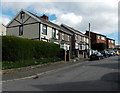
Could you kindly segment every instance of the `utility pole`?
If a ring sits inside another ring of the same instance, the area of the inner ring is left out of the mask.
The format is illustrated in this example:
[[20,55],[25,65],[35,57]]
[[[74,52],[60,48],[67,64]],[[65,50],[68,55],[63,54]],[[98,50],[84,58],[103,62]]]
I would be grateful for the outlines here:
[[91,41],[90,30],[90,26],[91,26],[89,22],[89,57],[91,54]]

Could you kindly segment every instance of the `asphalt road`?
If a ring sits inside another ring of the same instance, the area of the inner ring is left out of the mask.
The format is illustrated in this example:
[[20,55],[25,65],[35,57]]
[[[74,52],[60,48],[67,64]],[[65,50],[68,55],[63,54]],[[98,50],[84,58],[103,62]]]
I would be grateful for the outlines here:
[[58,70],[51,71],[45,74],[40,75],[37,79],[37,76],[35,79],[31,78],[22,80],[18,80],[20,79],[13,81],[3,82],[3,83],[2,87],[3,91],[116,91],[120,90],[120,82],[119,77],[120,79],[120,74],[119,70],[120,68],[119,64],[118,64],[120,60],[118,60],[118,56],[116,56],[114,57],[106,58],[101,60],[91,61],[86,61],[84,65],[79,64],[79,62],[74,65],[75,64],[68,66],[66,64],[66,68],[62,68]]

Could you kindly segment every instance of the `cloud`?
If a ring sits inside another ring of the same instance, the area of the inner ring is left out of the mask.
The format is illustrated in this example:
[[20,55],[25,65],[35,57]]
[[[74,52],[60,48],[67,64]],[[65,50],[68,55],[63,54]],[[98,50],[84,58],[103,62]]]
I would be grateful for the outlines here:
[[61,24],[68,24],[70,26],[74,26],[80,24],[82,20],[82,16],[78,15],[76,15],[73,13],[66,13],[68,14],[62,14],[57,16],[59,17],[55,20],[53,20],[54,23]]
[[0,15],[0,24],[2,24],[7,25],[10,21],[11,20],[8,16],[2,15]]
[[3,3],[3,11],[12,11],[14,13],[18,12],[21,8],[22,8],[35,13],[38,15],[43,14],[53,15],[53,13],[56,17],[56,19],[52,21],[58,24],[59,24],[63,23],[68,25],[74,27],[74,28],[84,32],[87,30],[88,30],[88,24],[91,23],[91,30],[102,34],[109,34],[115,32],[117,33],[118,31],[118,3],[117,1],[119,0],[111,0],[107,2],[104,2],[103,0],[100,2],[45,2],[25,2],[21,3],[19,2]]

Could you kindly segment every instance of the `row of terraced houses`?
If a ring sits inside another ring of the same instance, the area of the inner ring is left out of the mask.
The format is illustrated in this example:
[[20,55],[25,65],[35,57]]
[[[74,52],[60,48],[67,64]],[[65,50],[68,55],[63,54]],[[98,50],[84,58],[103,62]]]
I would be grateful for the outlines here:
[[65,49],[69,55],[74,55],[80,58],[84,58],[88,57],[89,52],[90,48],[90,43],[100,43],[105,41],[106,44],[108,44],[107,48],[114,48],[115,44],[115,40],[110,39],[105,37],[105,39],[103,35],[101,35],[96,33],[90,32],[90,36],[89,38],[89,33],[87,30],[85,35],[80,31],[73,28],[65,24],[58,25],[54,23],[49,21],[49,17],[45,15],[41,16],[38,16],[28,11],[22,9],[8,24],[7,27],[6,35],[12,35],[17,36],[23,38],[28,38],[34,40],[42,40],[48,42],[52,42],[58,44],[60,44],[60,47]]

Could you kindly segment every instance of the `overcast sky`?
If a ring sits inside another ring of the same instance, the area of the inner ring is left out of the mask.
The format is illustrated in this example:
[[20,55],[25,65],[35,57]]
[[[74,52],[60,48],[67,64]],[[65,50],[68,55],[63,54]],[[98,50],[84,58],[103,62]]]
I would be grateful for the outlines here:
[[22,8],[24,9],[40,16],[40,15],[45,14],[49,16],[50,17],[49,20],[55,23],[60,24],[65,24],[75,28],[76,29],[77,29],[84,33],[87,29],[88,31],[88,24],[91,23],[91,31],[92,31],[108,36],[108,37],[116,40],[116,44],[118,44],[118,2],[114,2],[111,0],[108,2],[104,2],[101,0],[103,2],[95,2],[95,0],[94,1],[94,2],[57,2],[21,2],[3,2],[1,3],[2,9],[2,13],[0,13],[0,23],[2,23],[6,25],[20,10]]

